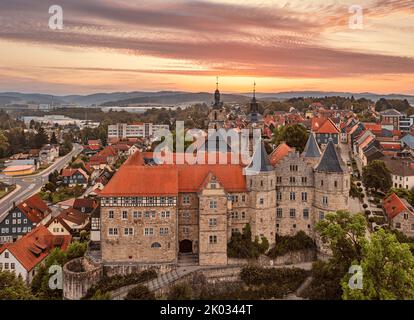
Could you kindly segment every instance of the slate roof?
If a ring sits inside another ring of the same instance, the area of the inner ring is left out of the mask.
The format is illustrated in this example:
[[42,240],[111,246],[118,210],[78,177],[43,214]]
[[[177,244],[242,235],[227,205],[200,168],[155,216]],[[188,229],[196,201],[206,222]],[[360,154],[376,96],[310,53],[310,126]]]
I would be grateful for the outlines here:
[[333,141],[330,139],[324,152],[322,156],[321,160],[316,168],[316,170],[321,172],[338,173],[343,173],[344,171],[342,168],[339,155],[338,155],[334,145]]
[[414,136],[410,134],[408,134],[402,138],[401,141],[409,147],[409,148],[414,149]]
[[311,133],[306,144],[305,148],[303,152],[303,156],[309,158],[318,158],[321,156],[321,152],[319,147],[316,141],[313,133]]
[[266,172],[274,170],[270,163],[269,158],[264,145],[263,141],[258,141],[256,144],[255,150],[253,155],[252,160],[247,169],[248,171],[253,172]]

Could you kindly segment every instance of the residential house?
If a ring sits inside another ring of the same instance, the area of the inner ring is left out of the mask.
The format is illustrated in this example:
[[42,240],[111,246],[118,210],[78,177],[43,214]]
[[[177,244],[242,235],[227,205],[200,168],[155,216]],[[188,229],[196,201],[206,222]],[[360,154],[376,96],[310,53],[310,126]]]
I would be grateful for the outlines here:
[[398,230],[402,232],[409,237],[414,237],[414,210],[412,206],[408,203],[406,199],[400,198],[394,193],[384,200],[383,205],[385,211],[389,220],[391,227]]
[[57,235],[61,235],[74,234],[80,231],[85,229],[89,223],[89,218],[88,214],[80,212],[72,207],[64,210],[58,215],[52,219],[45,225],[51,233]]
[[406,116],[400,112],[394,109],[390,109],[380,112],[380,114],[381,124],[385,127],[391,130],[400,130],[400,119],[404,118]]
[[80,199],[75,199],[73,206],[73,208],[81,212],[82,213],[86,213],[88,214],[92,212],[93,210],[97,205],[97,204],[96,200],[87,198],[84,198]]
[[72,168],[66,168],[68,169],[63,169],[61,174],[60,176],[63,184],[67,186],[72,187],[78,185],[82,185],[83,187],[87,187],[88,183],[89,175],[81,168],[74,169]]
[[48,219],[51,211],[46,204],[37,193],[34,195],[16,206],[13,207],[0,223],[0,243],[12,242],[29,232],[44,221]]
[[336,146],[339,142],[340,131],[333,121],[329,118],[318,118],[314,117],[312,120],[312,131],[315,135],[317,141],[319,145],[326,145],[331,139]]
[[56,158],[59,157],[59,146],[57,145],[47,145],[40,149],[39,156],[41,163],[48,164],[53,163]]
[[68,247],[71,241],[71,235],[63,235],[54,236],[44,225],[40,225],[20,239],[13,243],[7,243],[0,247],[0,271],[3,270],[13,272],[16,276],[20,276],[25,280],[27,284],[30,284],[36,274],[37,268],[42,262],[51,252],[54,248],[60,248],[65,251]]
[[392,177],[393,188],[402,188],[410,190],[414,187],[414,163],[411,158],[406,159],[402,158],[389,157],[385,157],[381,159],[385,163],[387,167],[390,170]]

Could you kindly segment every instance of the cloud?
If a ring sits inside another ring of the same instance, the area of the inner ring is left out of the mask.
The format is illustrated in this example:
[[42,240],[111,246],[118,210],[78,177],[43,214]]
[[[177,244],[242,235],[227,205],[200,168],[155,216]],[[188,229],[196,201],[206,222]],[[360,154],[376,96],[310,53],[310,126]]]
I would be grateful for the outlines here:
[[[60,2],[64,9],[65,29],[61,31],[51,31],[47,28],[49,0],[2,0],[3,23],[0,32],[0,39],[39,44],[43,46],[109,49],[131,54],[187,61],[203,67],[187,71],[177,68],[148,70],[143,68],[116,70],[120,72],[189,75],[209,75],[219,73],[225,75],[278,77],[321,78],[367,75],[398,74],[414,74],[414,59],[410,57],[352,50],[338,49],[325,44],[324,35],[331,28],[347,25],[348,13],[343,6],[317,4],[310,6],[307,10],[318,9],[316,17],[310,11],[296,10],[293,4],[281,7],[222,3],[203,1],[176,1],[145,0],[141,1],[77,0],[64,0]],[[369,1],[367,7],[371,15],[385,14],[391,7],[398,11],[413,12],[413,1],[396,0],[392,1]]]

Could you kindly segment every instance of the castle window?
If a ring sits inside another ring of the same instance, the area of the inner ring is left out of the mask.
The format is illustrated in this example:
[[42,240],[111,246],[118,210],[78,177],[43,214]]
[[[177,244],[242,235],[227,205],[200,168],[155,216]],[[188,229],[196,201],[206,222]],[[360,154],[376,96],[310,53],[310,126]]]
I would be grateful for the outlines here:
[[123,211],[122,214],[122,218],[123,220],[127,220],[128,218],[128,212],[127,211]]
[[298,171],[298,165],[290,165],[290,171]]
[[184,212],[183,215],[184,220],[185,219],[189,219],[190,217],[190,213],[188,212]]
[[290,209],[289,212],[290,218],[295,218],[296,216],[296,209]]
[[302,201],[307,201],[307,192],[302,192]]
[[320,220],[324,220],[325,217],[324,212],[321,211],[319,214],[319,218]]
[[154,232],[153,228],[144,228],[144,235],[146,236],[150,236],[154,234]]
[[113,219],[114,217],[114,210],[113,212],[112,210],[108,212],[108,217],[109,219]]
[[334,187],[337,188],[338,186],[338,182],[336,181],[334,181]]
[[213,219],[209,219],[209,227],[216,227],[217,225],[217,219],[215,218],[211,218]]
[[156,217],[156,212],[155,211],[151,211],[151,215],[153,219],[154,218]]
[[242,202],[245,202],[245,195],[243,195],[242,198]]
[[217,244],[217,236],[215,235],[210,235],[209,238],[209,243],[212,244]]
[[282,201],[282,193],[278,191],[276,194],[277,201]]
[[210,208],[212,209],[216,209],[217,207],[217,201],[213,200],[214,201],[210,201]]
[[232,235],[239,234],[240,233],[239,229],[235,228],[231,228],[233,229],[231,231]]
[[245,219],[246,216],[244,211],[243,213],[242,211],[241,215],[241,219]]
[[261,187],[263,187],[263,180],[261,180],[260,183]]
[[261,198],[259,200],[260,205],[263,205],[264,204],[264,200],[265,199]]
[[305,184],[307,183],[307,177],[302,177],[302,183]]
[[124,235],[126,236],[133,235],[133,228],[124,228]]
[[293,228],[296,229],[296,224],[293,224]]
[[326,206],[327,204],[328,206],[328,197],[324,196],[322,198],[322,204]]
[[160,235],[163,236],[168,235],[169,231],[169,228],[167,227],[163,227],[165,228],[160,228]]
[[150,211],[145,211],[145,218],[149,218],[150,216]]
[[320,182],[321,187],[322,186],[324,185],[324,181],[322,179]]
[[296,181],[295,177],[290,177],[290,183],[295,183]]
[[308,219],[309,217],[309,209],[305,208],[304,210],[303,208],[303,217],[304,219]]
[[239,218],[238,213],[239,212],[232,211],[231,214],[231,218],[234,219],[238,219]]
[[282,182],[282,177],[278,176],[277,179],[277,184],[281,184]]
[[183,233],[185,234],[189,234],[190,232],[189,227],[184,226],[183,229]]
[[161,218],[170,218],[170,211],[162,211],[161,214]]
[[140,211],[138,212],[139,211],[134,211],[133,215],[134,219],[141,218],[142,217],[142,213]]
[[190,204],[190,196],[186,195],[184,196],[183,197],[183,204]]
[[277,208],[276,211],[276,217],[278,218],[282,218],[283,216],[283,209],[281,208]]
[[108,235],[111,236],[117,236],[118,234],[118,229],[116,228],[109,228],[108,231]]
[[290,200],[293,201],[296,199],[296,195],[295,192],[290,192]]
[[151,248],[161,248],[161,244],[157,242],[151,244]]

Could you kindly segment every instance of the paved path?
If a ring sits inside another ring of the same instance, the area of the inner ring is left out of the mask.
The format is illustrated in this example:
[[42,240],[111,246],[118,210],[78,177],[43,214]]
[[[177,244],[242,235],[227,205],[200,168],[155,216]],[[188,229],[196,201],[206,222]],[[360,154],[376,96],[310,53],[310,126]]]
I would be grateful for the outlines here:
[[0,200],[0,222],[6,214],[13,206],[13,202],[18,203],[23,201],[31,196],[40,190],[44,184],[48,182],[48,175],[56,170],[59,171],[67,165],[71,160],[73,156],[77,156],[83,150],[82,146],[78,144],[74,144],[71,152],[65,156],[57,159],[53,164],[41,172],[33,175],[18,177],[13,177],[2,175],[0,175],[0,181],[10,184],[15,184],[19,187],[6,197]]
[[[146,283],[143,283],[143,285],[147,286],[150,291],[155,291],[164,287],[172,283],[185,276],[200,270],[216,269],[218,266],[201,266],[195,265],[193,266],[187,266],[179,267],[167,273],[160,275],[156,278]],[[111,292],[112,300],[121,300],[125,298],[125,297],[131,289],[139,284],[134,284],[132,285],[126,286],[118,289]],[[272,266],[271,268],[279,269],[282,268],[298,268],[303,269],[309,271],[312,269],[313,262],[308,262],[306,263],[301,263],[288,265],[284,265]]]

